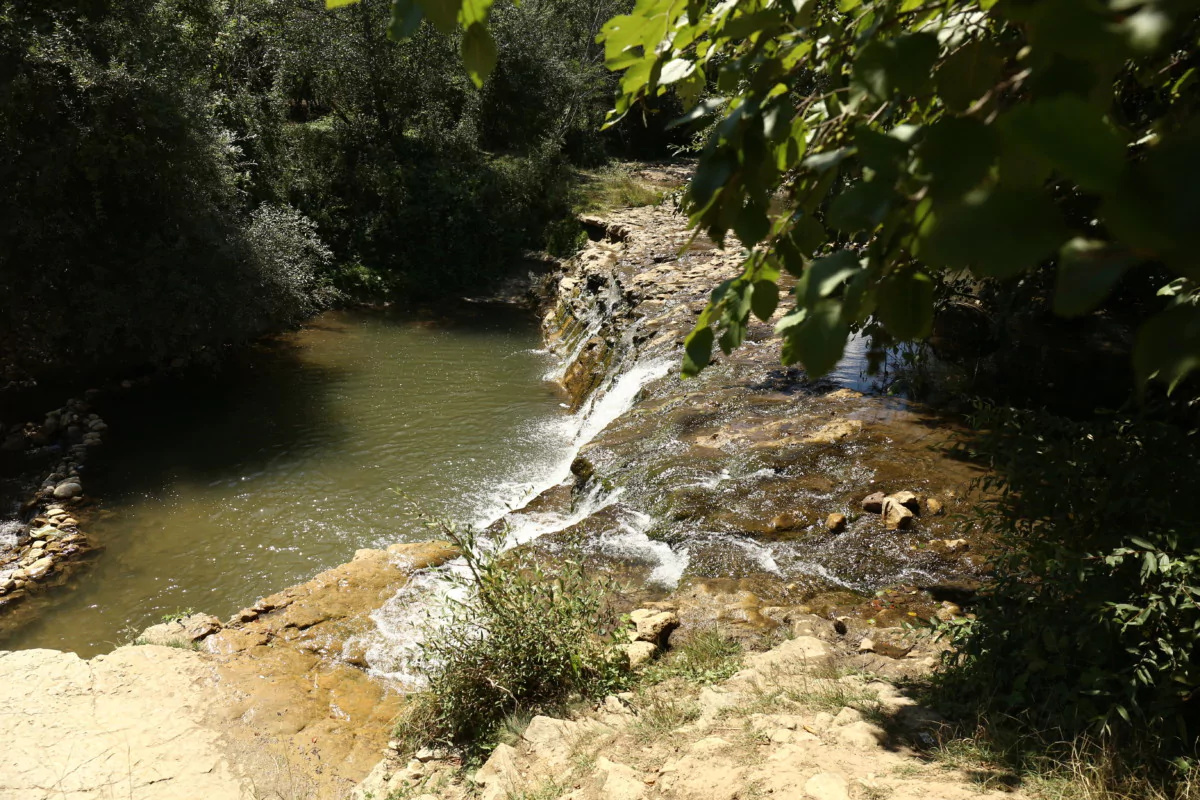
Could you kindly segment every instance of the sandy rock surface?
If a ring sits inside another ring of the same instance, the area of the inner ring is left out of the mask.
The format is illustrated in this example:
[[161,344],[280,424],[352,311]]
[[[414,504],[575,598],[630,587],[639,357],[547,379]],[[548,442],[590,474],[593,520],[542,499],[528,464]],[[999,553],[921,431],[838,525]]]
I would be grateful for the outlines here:
[[257,800],[261,798],[340,800],[376,763],[400,703],[400,694],[343,657],[354,637],[372,626],[369,615],[395,593],[414,570],[444,562],[456,552],[440,542],[359,551],[355,560],[263,600],[220,627],[214,618],[200,615],[154,627],[150,638],[175,645],[135,644],[89,660],[50,649],[0,653],[0,800]]

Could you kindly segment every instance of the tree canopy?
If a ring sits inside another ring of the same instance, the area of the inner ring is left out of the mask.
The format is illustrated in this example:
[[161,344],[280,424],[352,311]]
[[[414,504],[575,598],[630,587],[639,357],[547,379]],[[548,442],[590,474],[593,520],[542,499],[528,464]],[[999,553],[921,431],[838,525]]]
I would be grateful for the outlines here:
[[[786,363],[801,363],[810,374],[821,375],[836,365],[850,331],[870,325],[881,342],[916,340],[930,333],[939,292],[948,282],[1025,278],[1053,270],[1055,312],[1068,318],[1093,311],[1127,274],[1158,282],[1161,307],[1140,326],[1132,359],[1140,383],[1156,377],[1172,388],[1200,363],[1198,182],[1200,178],[1200,128],[1195,117],[1197,2],[1184,0],[638,0],[633,11],[610,18],[600,35],[608,68],[622,74],[610,125],[648,100],[673,91],[686,106],[677,123],[704,127],[703,150],[683,204],[694,225],[722,244],[731,231],[748,250],[742,275],[717,287],[687,341],[684,375],[693,375],[710,363],[714,344],[727,353],[743,341],[751,315],[771,319],[780,303],[782,276],[793,275],[790,306],[776,324]],[[463,63],[479,85],[495,65],[486,0],[401,0],[393,5],[392,36],[410,36],[425,17],[442,31],[461,26]]]

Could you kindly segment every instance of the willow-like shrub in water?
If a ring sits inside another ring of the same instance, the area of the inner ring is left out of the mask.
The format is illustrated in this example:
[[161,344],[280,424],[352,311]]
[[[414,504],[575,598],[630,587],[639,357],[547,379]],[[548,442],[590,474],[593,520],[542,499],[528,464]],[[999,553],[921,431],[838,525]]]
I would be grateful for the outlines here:
[[502,552],[505,533],[494,536],[441,523],[430,524],[461,549],[466,571],[448,580],[462,581],[465,592],[448,592],[447,608],[432,611],[424,627],[419,667],[428,683],[426,691],[412,698],[400,720],[396,736],[410,748],[438,744],[460,747],[469,759],[491,748],[504,722],[514,716],[550,711],[572,701],[600,698],[622,687],[628,678],[624,663],[612,655],[612,635],[622,620],[609,602],[613,590],[609,581],[587,577],[577,561],[556,559],[552,569],[528,550]]

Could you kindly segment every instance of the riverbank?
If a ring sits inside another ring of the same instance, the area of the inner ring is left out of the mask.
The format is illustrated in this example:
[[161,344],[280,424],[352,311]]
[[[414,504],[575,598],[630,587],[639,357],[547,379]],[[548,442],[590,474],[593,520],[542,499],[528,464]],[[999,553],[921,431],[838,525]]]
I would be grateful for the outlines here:
[[[848,386],[867,387],[850,364],[833,381],[809,382],[798,372],[781,369],[765,325],[751,332],[756,344],[686,384],[676,378],[682,339],[709,288],[736,268],[736,254],[699,243],[680,258],[686,223],[663,206],[619,212],[591,223],[598,236],[553,280],[545,323],[547,342],[563,359],[551,377],[566,387],[575,455],[563,463],[561,480],[501,520],[513,542],[547,553],[582,552],[591,568],[616,574],[625,590],[623,604],[669,603],[686,630],[715,627],[748,646],[793,630],[797,619],[817,619],[863,669],[881,673],[928,669],[933,657],[894,626],[915,618],[963,614],[987,539],[956,536],[955,515],[966,511],[973,470],[944,452],[953,430],[944,420]],[[251,797],[270,781],[287,781],[295,797],[337,798],[375,767],[403,688],[385,676],[405,674],[413,642],[405,637],[434,599],[421,572],[453,555],[443,549],[406,545],[362,552],[356,560],[246,608],[226,622],[202,615],[151,629],[142,638],[172,645],[166,656],[158,643],[125,647],[90,661],[45,649],[0,656],[8,705],[31,712],[0,746],[9,756],[0,774],[21,777],[21,791],[52,793],[69,782],[76,797],[98,797],[123,780],[133,797]],[[183,741],[198,754],[186,764],[170,758],[151,768],[165,747],[178,749]],[[157,724],[160,715],[141,712],[154,702],[188,723],[181,729]],[[115,739],[103,732],[119,718],[127,731]],[[902,506],[894,526],[882,510]],[[54,703],[55,714],[31,713]],[[98,717],[80,709],[109,708]]]

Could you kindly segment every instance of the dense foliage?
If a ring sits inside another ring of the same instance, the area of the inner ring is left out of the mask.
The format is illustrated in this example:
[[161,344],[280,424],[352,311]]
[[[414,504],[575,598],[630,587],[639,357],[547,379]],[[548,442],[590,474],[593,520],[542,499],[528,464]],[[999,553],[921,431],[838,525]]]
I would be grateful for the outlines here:
[[523,249],[542,247],[547,224],[565,215],[564,154],[589,164],[604,157],[599,126],[613,84],[594,38],[603,20],[623,7],[608,0],[578,3],[543,0],[501,4],[494,17],[498,67],[481,90],[461,74],[456,36],[425,29],[401,46],[386,37],[389,2],[372,0],[334,12],[311,0],[90,0],[82,3],[0,3],[0,170],[5,188],[0,204],[0,367],[21,374],[158,360],[252,336],[300,320],[340,291],[361,296],[444,293],[478,286],[513,262]]
[[503,552],[504,533],[493,537],[439,523],[434,526],[441,536],[453,542],[462,552],[466,573],[443,578],[456,584],[447,593],[449,608],[431,618],[424,632],[419,667],[429,683],[425,692],[411,700],[400,720],[397,735],[413,748],[437,742],[461,746],[470,756],[489,751],[502,724],[510,717],[543,713],[576,699],[598,700],[623,687],[629,678],[623,654],[612,654],[612,636],[622,621],[609,602],[614,589],[606,582],[586,577],[579,564],[564,560],[549,569],[527,550]]
[[961,279],[1011,279],[1053,264],[1056,274],[1055,310],[1067,316],[1089,312],[1132,270],[1159,274],[1170,305],[1141,327],[1133,362],[1141,381],[1157,375],[1173,386],[1200,361],[1200,311],[1195,304],[1195,178],[1199,169],[1194,80],[1196,3],[1163,1],[887,0],[794,0],[714,4],[643,0],[632,14],[609,21],[604,32],[609,67],[625,70],[615,115],[626,113],[639,99],[674,87],[692,107],[685,120],[712,119],[712,125],[686,203],[694,223],[720,242],[731,229],[750,251],[743,276],[718,288],[689,341],[687,371],[694,372],[708,363],[716,325],[726,352],[742,341],[750,313],[767,319],[778,305],[777,280],[785,270],[796,276],[795,308],[778,322],[786,360],[823,374],[837,362],[850,329],[873,322],[883,341],[920,338],[930,333],[938,284]]
[[1123,745],[1157,742],[1168,756],[1192,756],[1200,725],[1200,652],[1200,551],[1189,506],[1181,502],[1200,481],[1194,437],[1167,425],[1116,419],[1099,422],[1075,422],[1041,413],[982,406],[976,420],[982,431],[968,448],[991,469],[986,483],[990,499],[981,508],[983,524],[1000,535],[1004,550],[998,565],[998,582],[990,588],[976,620],[960,619],[947,626],[956,649],[943,688],[989,718],[1018,717],[1036,729],[1058,731],[1066,739],[1083,732],[1100,733]]

